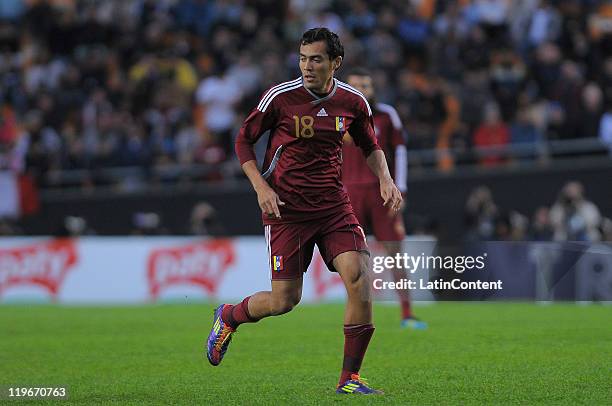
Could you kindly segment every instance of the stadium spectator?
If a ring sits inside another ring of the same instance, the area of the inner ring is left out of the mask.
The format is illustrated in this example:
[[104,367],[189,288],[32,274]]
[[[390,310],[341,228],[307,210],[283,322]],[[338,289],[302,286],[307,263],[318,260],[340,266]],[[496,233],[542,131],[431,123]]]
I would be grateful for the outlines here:
[[594,82],[590,82],[583,88],[581,96],[581,116],[580,137],[595,137],[599,135],[599,125],[603,112],[603,93],[598,85]]
[[465,222],[467,227],[466,238],[469,241],[491,240],[495,233],[495,222],[499,212],[497,205],[494,202],[490,189],[485,186],[479,186],[471,192],[466,202],[465,211]]
[[90,227],[86,219],[82,217],[78,216],[66,216],[61,223],[60,227],[58,229],[55,234],[56,237],[77,237],[87,235],[95,235],[95,231]]
[[517,117],[510,127],[510,143],[515,150],[519,160],[532,159],[538,157],[543,157],[545,151],[543,134],[541,132],[536,126],[532,119],[530,110],[523,108],[517,113]]
[[486,69],[489,65],[490,54],[492,47],[487,42],[487,38],[485,33],[481,27],[476,25],[471,28],[469,33],[465,40],[461,42],[459,53],[460,59],[463,63],[465,69],[470,70]]
[[495,47],[505,45],[508,33],[507,26],[511,1],[507,0],[474,0],[468,7],[468,12],[472,17],[484,30],[490,44]]
[[461,16],[461,11],[457,2],[450,2],[442,13],[436,17],[433,23],[433,29],[437,37],[448,37],[452,36],[461,41],[467,36],[469,29],[468,21]]
[[175,136],[177,162],[186,165],[192,164],[196,162],[196,151],[202,146],[202,138],[193,124],[188,118],[183,118],[178,124],[176,138]]
[[612,242],[612,219],[608,218],[604,218],[601,223],[601,229],[602,241],[607,242]]
[[496,51],[491,54],[490,71],[490,81],[492,92],[496,100],[499,107],[502,119],[507,122],[511,121],[515,116],[518,105],[519,95],[524,87],[527,74],[526,67],[516,52],[509,50]]
[[434,76],[420,73],[415,73],[405,70],[400,73],[399,81],[398,110],[410,112],[405,122],[408,135],[408,148],[425,149],[437,148],[438,152],[436,163],[442,169],[449,169],[453,166],[452,158],[448,153],[452,138],[459,125],[460,105],[458,100],[444,85],[443,81]]
[[367,54],[367,60],[373,62],[375,61],[381,69],[391,70],[395,70],[402,64],[401,55],[401,46],[396,38],[386,30],[380,29],[376,29],[365,41],[365,51]]
[[539,46],[535,51],[535,57],[531,67],[534,78],[537,85],[539,93],[545,98],[550,100],[554,98],[554,90],[556,85],[559,81],[561,74],[562,53],[558,46],[550,41]]
[[25,11],[25,5],[23,0],[6,0],[0,3],[0,20],[16,21],[22,16]]
[[433,31],[435,35],[429,42],[429,70],[439,75],[446,80],[453,82],[457,82],[460,80],[464,65],[460,57],[460,53],[462,42],[466,35],[468,30],[467,24],[459,18],[457,7],[451,7],[446,14],[435,20],[433,24]]
[[529,47],[536,47],[545,42],[554,41],[559,37],[561,26],[561,18],[557,9],[554,8],[549,0],[541,0],[536,10],[534,10],[528,23],[528,28],[527,39]]
[[463,73],[464,85],[460,90],[461,114],[461,120],[467,127],[471,135],[484,119],[484,109],[481,107],[491,104],[494,100],[489,83],[489,72],[485,70],[467,70]]
[[247,51],[242,51],[238,57],[237,61],[228,68],[228,80],[237,84],[241,91],[241,95],[246,96],[252,96],[261,86],[261,80],[262,76],[261,67],[256,64],[253,59],[253,55]]
[[542,206],[537,209],[534,214],[532,220],[528,233],[530,240],[537,241],[552,241],[554,232],[551,222],[550,217],[550,212],[548,207]]
[[576,63],[569,61],[564,61],[561,66],[561,70],[559,79],[553,90],[553,100],[558,101],[563,111],[563,121],[562,125],[563,129],[559,131],[559,138],[564,139],[580,138],[581,123],[583,121],[581,105],[581,94],[584,86],[582,74],[579,67]]
[[372,33],[376,27],[376,15],[368,8],[368,4],[362,0],[357,0],[359,1],[352,2],[350,11],[346,18],[346,27],[358,38],[364,37]]
[[411,4],[403,9],[403,13],[398,21],[397,30],[397,34],[402,43],[404,54],[408,59],[408,65],[421,67],[425,62],[427,41],[430,31],[430,23],[418,15],[417,11]]
[[134,235],[150,236],[153,235],[169,235],[168,231],[163,227],[161,222],[161,218],[159,214],[154,212],[138,212],[133,214],[132,221],[132,229],[131,234]]
[[224,228],[219,219],[213,206],[206,202],[198,202],[193,208],[191,212],[190,218],[189,233],[193,235],[202,236],[219,236],[224,234]]
[[331,31],[339,33],[345,33],[344,23],[340,16],[324,6],[310,14],[305,23],[303,28],[307,29],[319,27],[328,27]]
[[550,217],[554,230],[554,240],[559,241],[598,241],[602,238],[599,229],[601,221],[601,216],[599,210],[596,205],[584,197],[584,190],[582,184],[575,181],[566,183],[560,193],[557,200],[552,207],[550,211]]
[[224,150],[228,155],[232,152],[233,131],[236,118],[236,106],[239,102],[242,95],[242,91],[238,81],[234,77],[227,75],[216,75],[207,78],[202,81],[198,87],[196,94],[196,99],[204,108],[204,120],[214,142],[222,146]]
[[492,240],[497,241],[511,241],[513,232],[512,231],[512,221],[509,213],[504,211],[498,214],[494,221],[494,231],[493,235]]
[[501,148],[510,144],[510,132],[508,126],[502,121],[497,104],[490,104],[486,107],[484,121],[476,130],[473,139],[473,145],[477,148],[481,148],[477,153],[479,157],[478,162],[484,166],[493,166],[498,165],[507,161],[507,157]]
[[609,105],[606,111],[601,117],[599,124],[599,131],[598,136],[602,143],[608,147],[611,158],[612,156],[612,104]]
[[592,4],[586,7],[579,1],[573,0],[571,1],[565,1],[560,4],[558,8],[562,18],[561,31],[558,41],[567,58],[572,60],[584,62],[589,58],[589,55],[592,51],[592,44],[589,42],[587,24],[588,9],[592,8]]

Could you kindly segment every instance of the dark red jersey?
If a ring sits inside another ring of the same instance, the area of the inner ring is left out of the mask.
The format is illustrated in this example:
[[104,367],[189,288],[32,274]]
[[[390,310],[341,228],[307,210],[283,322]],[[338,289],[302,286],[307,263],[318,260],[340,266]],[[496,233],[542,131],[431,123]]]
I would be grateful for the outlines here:
[[297,222],[344,212],[352,212],[348,196],[341,181],[342,151],[342,137],[348,129],[365,156],[380,148],[377,144],[373,126],[372,112],[366,98],[358,91],[335,78],[330,94],[321,98],[303,86],[302,78],[272,87],[264,93],[257,107],[249,115],[241,128],[236,141],[236,152],[241,164],[255,159],[253,145],[265,131],[271,130],[263,166],[264,170],[263,176],[285,204],[279,207],[282,219],[278,220],[264,216],[264,224]]
[[[402,124],[398,114],[392,106],[378,102],[374,107],[373,114],[374,127],[378,143],[385,153],[391,174],[394,178],[396,185],[403,194],[406,190],[407,166],[407,153],[405,145],[405,141],[402,132]],[[342,180],[345,185],[360,184],[378,184],[378,179],[370,169],[358,148],[346,142],[343,148],[343,175]],[[352,132],[348,132],[352,137]]]

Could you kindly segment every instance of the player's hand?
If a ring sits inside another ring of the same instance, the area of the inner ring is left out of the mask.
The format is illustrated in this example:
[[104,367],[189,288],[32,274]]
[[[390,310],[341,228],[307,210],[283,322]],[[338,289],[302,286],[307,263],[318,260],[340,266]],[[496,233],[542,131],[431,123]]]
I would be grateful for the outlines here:
[[392,212],[396,212],[400,209],[402,202],[402,198],[401,193],[390,177],[385,179],[380,182],[380,190],[381,196],[384,202],[383,205],[390,208]]
[[402,201],[401,201],[399,209],[396,211],[389,209],[388,214],[389,217],[393,217],[397,215],[398,212],[403,212],[405,208],[406,202],[406,201],[403,194],[402,197]]
[[269,185],[265,184],[256,190],[259,205],[263,213],[264,213],[269,217],[281,218],[279,206],[283,206],[286,204],[281,201],[279,197]]

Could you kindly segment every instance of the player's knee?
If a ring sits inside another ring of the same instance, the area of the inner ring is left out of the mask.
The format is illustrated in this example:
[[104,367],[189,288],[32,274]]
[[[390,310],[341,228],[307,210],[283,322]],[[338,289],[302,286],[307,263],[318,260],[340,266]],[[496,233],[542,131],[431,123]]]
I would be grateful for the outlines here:
[[288,301],[278,301],[273,303],[271,311],[272,311],[272,315],[276,315],[275,316],[284,314],[290,312],[294,307],[295,306],[292,302]]
[[287,294],[289,295],[284,295],[280,297],[275,298],[272,302],[272,308],[271,310],[273,315],[279,315],[287,313],[291,311],[299,302],[301,298],[299,294]]
[[368,270],[367,265],[364,261],[360,261],[354,265],[348,274],[347,283],[351,286],[360,288],[365,282],[366,284]]
[[358,291],[362,290],[363,286],[365,282],[365,276],[366,276],[364,271],[360,269],[355,269],[355,271],[350,273],[347,283],[348,290]]
[[350,296],[357,295],[365,297],[369,297],[368,292],[369,292],[368,283],[368,276],[367,274],[368,270],[367,265],[364,261],[363,265],[361,262],[352,267],[350,271],[346,273],[344,278],[347,292]]

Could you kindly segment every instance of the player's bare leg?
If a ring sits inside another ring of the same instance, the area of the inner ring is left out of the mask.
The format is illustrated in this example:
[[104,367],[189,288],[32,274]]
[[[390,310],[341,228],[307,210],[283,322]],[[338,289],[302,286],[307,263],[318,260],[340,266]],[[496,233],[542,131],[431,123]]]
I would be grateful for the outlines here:
[[345,313],[344,324],[370,324],[372,321],[372,295],[368,277],[368,258],[366,254],[355,251],[348,251],[337,256],[333,261],[333,265],[340,275],[347,291],[347,303]]
[[299,302],[301,298],[303,281],[301,277],[293,280],[272,280],[272,291],[261,291],[245,298],[241,303],[234,305],[225,305],[222,314],[223,321],[229,325],[234,331],[240,325],[244,323],[256,322],[265,317],[280,315],[291,311]]
[[292,280],[272,280],[272,291],[264,291],[258,292],[251,296],[248,305],[248,311],[251,317],[258,320],[262,318],[284,314],[292,310],[299,302],[301,298],[303,278]]
[[302,277],[294,280],[272,280],[272,291],[262,291],[247,297],[241,302],[235,305],[223,304],[215,309],[213,320],[213,326],[207,340],[206,352],[209,362],[214,366],[219,365],[223,358],[231,341],[233,334],[240,325],[246,323],[254,323],[263,318],[287,313],[300,302],[302,289]]
[[[401,309],[401,313],[402,320],[401,324],[403,328],[422,329],[427,329],[427,324],[414,316],[412,312],[410,294],[408,289],[398,289],[396,291],[399,297]],[[401,241],[389,241],[382,243],[387,256],[394,257],[401,252]],[[392,271],[394,281],[399,282],[406,277],[405,271],[394,268]]]
[[[396,291],[398,295],[400,303],[401,309],[401,316],[402,320],[409,319],[413,317],[411,305],[411,301],[410,297],[409,290],[405,289],[397,289]],[[384,242],[386,256],[393,257],[399,252],[400,243],[396,242]],[[407,276],[405,271],[397,268],[393,268],[392,271],[393,278],[395,282],[399,282]]]
[[[397,291],[399,298],[402,310],[402,319],[410,318],[412,315],[410,304],[410,298],[409,291],[405,289],[398,289]],[[401,248],[401,242],[397,241],[391,241],[382,243],[386,255],[390,257],[395,257],[396,254],[400,252]],[[405,272],[399,269],[395,268],[392,271],[394,281],[398,282],[405,278],[406,276]]]
[[347,293],[347,302],[344,320],[344,330],[345,340],[343,365],[337,389],[337,393],[377,394],[382,392],[369,388],[359,376],[359,371],[366,351],[374,330],[372,323],[372,297],[368,275],[368,259],[366,254],[355,251],[348,251],[339,255],[333,260],[333,264],[343,280]]

